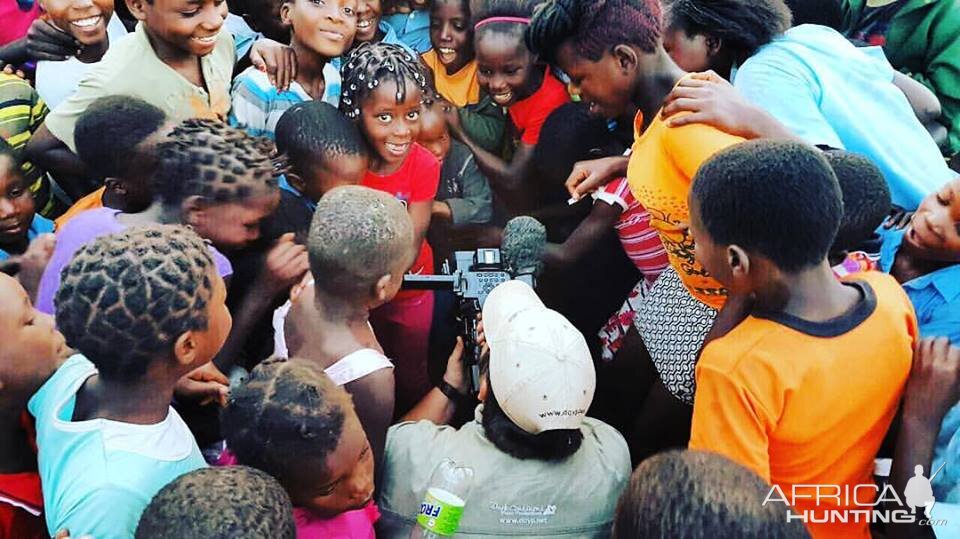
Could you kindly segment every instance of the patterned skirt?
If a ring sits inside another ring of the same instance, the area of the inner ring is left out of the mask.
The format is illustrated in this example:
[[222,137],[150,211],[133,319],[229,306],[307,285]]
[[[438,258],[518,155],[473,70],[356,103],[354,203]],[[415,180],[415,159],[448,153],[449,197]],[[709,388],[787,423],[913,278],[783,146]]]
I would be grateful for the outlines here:
[[695,368],[698,355],[707,334],[713,325],[718,311],[696,300],[684,286],[676,270],[670,267],[661,274],[640,306],[634,322],[648,350],[662,382],[668,391],[683,402],[692,405],[695,389]]

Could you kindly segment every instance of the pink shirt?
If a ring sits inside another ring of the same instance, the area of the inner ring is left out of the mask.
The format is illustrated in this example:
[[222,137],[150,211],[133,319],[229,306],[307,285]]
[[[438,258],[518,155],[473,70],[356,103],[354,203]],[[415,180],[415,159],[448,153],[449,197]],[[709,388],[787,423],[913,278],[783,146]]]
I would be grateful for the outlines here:
[[376,505],[372,503],[361,509],[345,512],[330,519],[319,519],[307,510],[299,507],[294,507],[294,516],[296,521],[297,539],[376,539],[373,525],[380,517],[380,513]]
[[32,22],[40,16],[41,12],[39,4],[39,0],[34,0],[32,6],[25,10],[22,9],[16,0],[7,0],[0,3],[0,21],[4,21],[0,26],[0,45],[5,45],[11,42],[26,36],[28,30]]
[[670,263],[663,245],[655,229],[650,226],[651,215],[636,199],[631,192],[626,178],[620,178],[609,183],[597,193],[597,199],[623,208],[618,222],[614,225],[625,252],[647,281],[652,284]]

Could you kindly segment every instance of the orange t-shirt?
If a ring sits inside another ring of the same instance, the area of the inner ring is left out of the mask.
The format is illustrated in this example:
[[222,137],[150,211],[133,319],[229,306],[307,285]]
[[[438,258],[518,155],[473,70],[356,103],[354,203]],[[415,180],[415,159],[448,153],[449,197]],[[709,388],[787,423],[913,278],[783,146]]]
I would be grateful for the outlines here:
[[[866,519],[848,513],[846,525],[826,512],[871,509],[868,505],[855,506],[854,491],[860,504],[871,504],[877,493],[872,487],[854,490],[853,485],[872,485],[873,461],[894,416],[911,367],[914,342],[918,335],[917,323],[911,303],[899,284],[889,275],[868,271],[843,280],[850,286],[857,286],[864,293],[861,303],[850,312],[831,321],[814,323],[783,315],[755,313],[723,337],[707,344],[696,367],[697,385],[689,448],[718,452],[751,469],[782,490],[769,498],[793,504],[795,512],[816,511],[805,522],[814,537],[870,537]],[[832,487],[825,487],[817,504],[814,488],[798,487],[795,495],[794,485],[838,485],[842,491],[849,484],[850,498],[831,499]],[[825,524],[810,524],[813,519],[835,521]]]
[[694,242],[689,229],[689,216],[688,197],[693,178],[699,167],[716,152],[745,140],[703,124],[695,124],[669,129],[658,114],[642,134],[643,116],[638,112],[635,121],[635,139],[628,167],[627,178],[634,197],[650,212],[650,224],[659,234],[671,264],[686,287],[695,298],[715,309],[720,309],[726,301],[726,291],[722,285],[711,277],[694,257]]
[[420,57],[433,73],[435,88],[445,99],[457,107],[462,107],[478,103],[480,99],[480,88],[477,75],[478,67],[477,61],[473,60],[454,74],[448,75],[446,69],[439,59],[435,50],[431,49]]
[[59,230],[69,221],[84,211],[103,207],[103,195],[106,189],[102,187],[85,196],[72,205],[63,215],[55,219],[55,230]]

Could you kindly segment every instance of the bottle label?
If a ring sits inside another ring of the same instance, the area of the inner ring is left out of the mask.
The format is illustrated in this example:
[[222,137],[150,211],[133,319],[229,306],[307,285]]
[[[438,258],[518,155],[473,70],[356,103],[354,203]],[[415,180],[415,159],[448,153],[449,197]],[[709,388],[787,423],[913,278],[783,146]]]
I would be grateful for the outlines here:
[[444,490],[431,488],[426,493],[423,501],[420,505],[417,521],[421,527],[442,536],[451,536],[457,531],[464,509],[465,504],[462,499]]

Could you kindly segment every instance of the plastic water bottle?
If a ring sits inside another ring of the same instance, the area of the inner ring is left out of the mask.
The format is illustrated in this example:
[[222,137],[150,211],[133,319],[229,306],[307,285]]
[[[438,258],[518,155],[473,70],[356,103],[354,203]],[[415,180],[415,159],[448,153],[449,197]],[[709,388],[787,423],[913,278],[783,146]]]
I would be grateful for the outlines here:
[[434,470],[428,487],[418,511],[417,523],[411,536],[414,539],[433,539],[453,536],[458,528],[472,484],[474,473],[472,467],[458,466],[456,462],[450,459],[443,459]]

